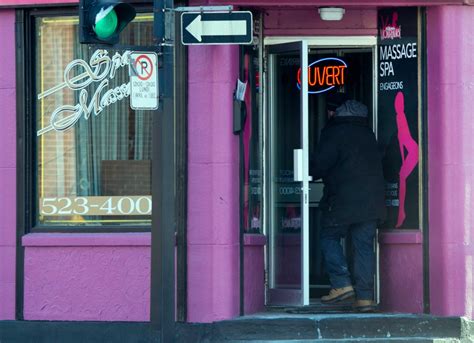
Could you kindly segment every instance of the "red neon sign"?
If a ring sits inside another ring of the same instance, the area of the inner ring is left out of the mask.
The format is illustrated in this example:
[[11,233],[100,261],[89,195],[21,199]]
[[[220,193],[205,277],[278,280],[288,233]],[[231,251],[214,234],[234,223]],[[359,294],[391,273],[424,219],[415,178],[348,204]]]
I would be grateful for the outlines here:
[[[310,89],[307,93],[321,93],[329,90],[337,86],[344,85],[345,79],[345,69],[347,68],[347,64],[343,60],[336,58],[324,58],[311,63],[308,67],[308,82]],[[299,68],[297,74],[297,85],[298,89],[301,89],[301,68]]]

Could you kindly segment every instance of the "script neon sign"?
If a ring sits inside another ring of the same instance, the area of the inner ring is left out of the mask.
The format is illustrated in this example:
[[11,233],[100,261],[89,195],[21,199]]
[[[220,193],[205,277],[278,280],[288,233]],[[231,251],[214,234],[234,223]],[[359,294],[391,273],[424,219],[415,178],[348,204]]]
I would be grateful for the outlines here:
[[[344,85],[345,79],[345,69],[347,68],[347,64],[342,59],[330,57],[331,58],[323,58],[311,63],[308,67],[308,82],[309,88],[308,93],[315,94],[325,92],[335,87]],[[297,74],[297,85],[298,89],[301,89],[301,68],[299,68]]]
[[[77,103],[74,105],[69,104],[61,105],[52,112],[48,125],[36,131],[38,137],[52,130],[60,132],[70,129],[82,118],[85,120],[100,115],[109,106],[130,96],[130,81],[114,87],[109,87],[110,82],[114,79],[118,71],[129,66],[131,51],[126,51],[121,55],[117,52],[111,57],[108,51],[101,49],[97,49],[92,55],[89,62],[81,59],[77,59],[70,62],[66,67],[63,73],[63,82],[43,92],[38,95],[38,101],[66,88],[79,93]],[[90,97],[87,89],[90,84],[97,84],[95,91]]]

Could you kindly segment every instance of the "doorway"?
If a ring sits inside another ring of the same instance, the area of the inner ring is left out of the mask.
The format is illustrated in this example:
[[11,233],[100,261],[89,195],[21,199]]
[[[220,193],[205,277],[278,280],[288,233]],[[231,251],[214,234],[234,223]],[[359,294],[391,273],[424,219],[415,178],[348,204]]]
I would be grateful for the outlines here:
[[[376,104],[375,37],[360,38],[352,40],[345,38],[322,39],[324,45],[316,39],[303,40],[290,43],[266,42],[266,88],[265,107],[267,115],[266,126],[266,202],[266,227],[269,240],[267,255],[267,305],[308,305],[318,302],[321,296],[327,294],[330,288],[329,281],[324,269],[319,242],[320,220],[319,203],[323,189],[322,180],[313,180],[309,172],[309,161],[316,149],[320,134],[327,121],[326,108],[326,96],[332,92],[343,92],[349,98],[365,103],[369,110],[369,122],[374,128],[376,121]],[[343,244],[350,264],[350,237]]]

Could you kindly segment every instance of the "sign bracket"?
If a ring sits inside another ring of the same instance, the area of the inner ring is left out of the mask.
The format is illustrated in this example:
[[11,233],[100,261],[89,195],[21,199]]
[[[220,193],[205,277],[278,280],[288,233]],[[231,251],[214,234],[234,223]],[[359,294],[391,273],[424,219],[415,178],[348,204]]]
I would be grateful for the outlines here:
[[173,9],[169,9],[177,12],[199,12],[212,11],[225,12],[229,12],[233,11],[234,7],[233,5],[229,5],[225,6],[195,6],[181,7],[177,7]]

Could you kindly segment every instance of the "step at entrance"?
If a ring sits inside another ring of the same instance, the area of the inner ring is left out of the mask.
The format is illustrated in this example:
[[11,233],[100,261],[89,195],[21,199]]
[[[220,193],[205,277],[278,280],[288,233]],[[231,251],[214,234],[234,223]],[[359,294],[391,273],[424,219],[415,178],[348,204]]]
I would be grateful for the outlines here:
[[217,322],[209,324],[178,324],[177,342],[331,342],[336,341],[347,342],[474,342],[471,327],[471,321],[458,317],[443,318],[426,315],[394,314],[337,314],[289,314],[285,312],[267,312],[259,314],[246,316],[233,320]]

